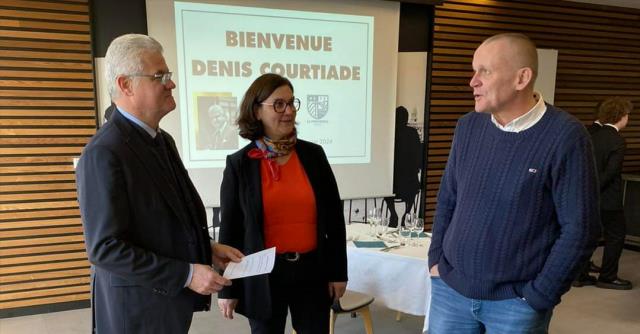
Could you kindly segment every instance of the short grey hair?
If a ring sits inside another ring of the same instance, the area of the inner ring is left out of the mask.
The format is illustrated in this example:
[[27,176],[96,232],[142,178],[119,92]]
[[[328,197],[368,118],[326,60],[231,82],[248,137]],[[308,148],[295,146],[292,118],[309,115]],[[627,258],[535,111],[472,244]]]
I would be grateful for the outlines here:
[[538,75],[538,58],[536,45],[527,35],[520,33],[502,33],[490,37],[484,40],[482,44],[486,44],[500,40],[506,40],[513,48],[515,52],[510,59],[513,64],[519,68],[524,67],[530,67],[533,73],[531,84],[532,86],[535,82]]
[[117,78],[123,75],[140,74],[143,70],[143,57],[145,53],[156,53],[163,54],[163,49],[160,43],[150,36],[139,34],[125,34],[114,39],[108,47],[105,57],[105,77],[109,93],[112,99],[117,98],[119,94],[116,83]]

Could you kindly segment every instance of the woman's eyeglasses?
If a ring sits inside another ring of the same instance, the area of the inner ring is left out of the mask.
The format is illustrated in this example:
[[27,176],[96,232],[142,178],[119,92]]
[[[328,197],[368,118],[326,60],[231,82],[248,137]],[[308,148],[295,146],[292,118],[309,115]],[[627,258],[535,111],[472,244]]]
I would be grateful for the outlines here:
[[283,113],[286,111],[286,107],[289,106],[295,111],[299,110],[301,103],[300,99],[296,98],[293,99],[289,101],[287,101],[280,99],[275,100],[273,103],[267,103],[263,102],[259,104],[264,105],[268,105],[273,106],[275,112],[278,113]]

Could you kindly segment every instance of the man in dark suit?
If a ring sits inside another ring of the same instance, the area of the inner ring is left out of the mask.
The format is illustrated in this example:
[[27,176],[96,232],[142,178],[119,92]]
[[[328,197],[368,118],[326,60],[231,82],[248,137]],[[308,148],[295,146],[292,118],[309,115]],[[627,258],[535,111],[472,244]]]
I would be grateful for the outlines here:
[[623,249],[625,236],[625,218],[623,208],[623,191],[621,174],[626,144],[624,138],[618,132],[627,126],[629,114],[634,108],[630,101],[617,97],[603,101],[599,106],[598,119],[602,125],[599,129],[590,132],[594,148],[594,152],[599,179],[600,191],[600,211],[604,240],[604,250],[600,274],[597,280],[584,269],[578,278],[573,284],[574,286],[593,285],[603,288],[625,290],[633,288],[630,281],[618,278],[618,263]]
[[105,59],[107,80],[111,97],[117,107],[110,119],[97,133],[83,151],[76,173],[79,200],[88,256],[92,266],[92,293],[93,333],[187,333],[191,323],[193,312],[210,309],[211,294],[232,283],[218,274],[210,265],[222,267],[230,260],[238,261],[242,254],[234,248],[211,242],[207,229],[205,209],[180,159],[172,137],[158,127],[160,120],[177,106],[170,92],[176,87],[162,54],[162,46],[154,39],[144,35],[129,34],[115,38],[107,51]]

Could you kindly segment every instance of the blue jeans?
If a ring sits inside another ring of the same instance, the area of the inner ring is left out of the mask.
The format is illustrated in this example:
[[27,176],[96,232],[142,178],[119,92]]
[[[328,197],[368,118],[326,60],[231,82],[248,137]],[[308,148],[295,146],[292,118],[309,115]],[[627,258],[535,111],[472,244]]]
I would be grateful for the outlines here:
[[524,299],[517,298],[502,300],[483,300],[471,299],[463,296],[451,288],[439,278],[431,278],[432,292],[429,316],[429,325],[428,334],[466,334],[487,333],[491,334],[506,333],[512,334],[523,333],[532,334],[547,333],[552,313],[552,309],[545,312],[538,312],[530,307]]

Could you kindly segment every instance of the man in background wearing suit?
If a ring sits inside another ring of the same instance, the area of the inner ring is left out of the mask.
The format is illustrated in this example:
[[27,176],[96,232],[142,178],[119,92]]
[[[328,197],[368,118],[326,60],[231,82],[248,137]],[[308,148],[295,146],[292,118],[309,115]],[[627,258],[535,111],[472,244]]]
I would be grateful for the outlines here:
[[603,125],[601,129],[591,133],[599,179],[600,191],[600,213],[604,239],[604,250],[600,274],[596,283],[597,287],[610,289],[627,290],[632,288],[632,284],[627,280],[621,279],[617,276],[619,259],[623,249],[625,237],[625,219],[623,205],[622,169],[626,145],[625,140],[619,133],[628,123],[629,113],[634,109],[631,101],[616,97],[603,101],[599,108],[598,118]]
[[211,294],[232,283],[218,274],[211,266],[224,267],[229,260],[239,261],[243,254],[231,247],[211,242],[207,229],[205,209],[180,159],[173,138],[159,128],[159,121],[177,106],[170,92],[176,87],[162,54],[162,46],[154,39],[145,35],[129,34],[116,38],[108,48],[105,59],[107,80],[111,97],[116,107],[109,121],[96,134],[84,150],[77,168],[78,195],[88,256],[92,266],[93,333],[187,333],[191,323],[193,312],[210,309]]

